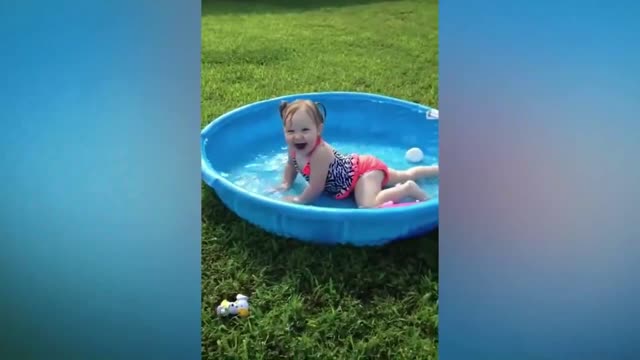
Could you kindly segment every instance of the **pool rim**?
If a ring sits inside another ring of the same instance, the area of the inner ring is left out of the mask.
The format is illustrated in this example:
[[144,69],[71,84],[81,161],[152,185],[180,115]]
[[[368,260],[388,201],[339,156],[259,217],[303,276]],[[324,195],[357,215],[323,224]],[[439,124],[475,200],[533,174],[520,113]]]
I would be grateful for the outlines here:
[[[205,146],[210,135],[230,123],[229,119],[239,113],[261,105],[300,98],[328,97],[333,96],[345,96],[390,103],[415,109],[419,108],[427,114],[430,110],[438,110],[422,104],[384,95],[364,92],[332,91],[330,92],[312,92],[291,94],[253,102],[231,110],[210,121],[201,131],[200,137],[201,153],[201,176],[203,181],[218,193],[220,187],[237,195],[245,200],[249,200],[268,207],[274,207],[284,213],[300,216],[304,214],[311,216],[318,215],[324,215],[358,217],[367,217],[385,215],[399,215],[409,212],[438,210],[439,204],[439,195],[426,201],[409,206],[401,207],[363,209],[355,208],[337,208],[291,203],[261,195],[242,188],[227,179],[211,166],[206,155]],[[439,119],[430,120],[425,117],[425,121],[439,121]]]

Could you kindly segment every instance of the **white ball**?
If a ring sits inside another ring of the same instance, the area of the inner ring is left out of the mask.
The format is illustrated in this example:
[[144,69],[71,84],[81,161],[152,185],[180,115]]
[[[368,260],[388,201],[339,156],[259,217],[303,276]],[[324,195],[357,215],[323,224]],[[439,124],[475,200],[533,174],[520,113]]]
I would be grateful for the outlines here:
[[414,147],[414,148],[409,149],[406,153],[405,157],[408,162],[415,163],[421,162],[423,160],[424,156],[423,152],[418,148]]

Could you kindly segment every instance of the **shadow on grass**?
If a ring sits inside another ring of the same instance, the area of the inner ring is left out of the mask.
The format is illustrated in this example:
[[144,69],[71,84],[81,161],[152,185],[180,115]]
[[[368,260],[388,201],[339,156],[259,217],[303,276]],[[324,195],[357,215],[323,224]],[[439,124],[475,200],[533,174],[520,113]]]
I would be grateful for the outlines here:
[[[351,297],[365,303],[372,301],[377,297],[401,299],[409,294],[413,296],[424,296],[427,292],[437,299],[438,279],[438,231],[416,238],[399,241],[381,247],[365,247],[316,245],[270,235],[239,218],[223,206],[212,190],[204,186],[202,206],[203,228],[224,228],[226,233],[235,234],[224,238],[216,238],[215,243],[216,257],[239,258],[245,271],[260,275],[260,283],[267,286],[284,283],[292,285],[291,293],[303,296],[311,308],[335,305],[331,303],[341,297]],[[204,247],[207,240],[203,238],[203,262],[209,261]],[[246,289],[253,292],[258,284],[247,284]]]
[[213,15],[224,15],[254,13],[275,13],[300,12],[331,7],[344,7],[358,5],[363,5],[386,2],[386,3],[400,1],[398,0],[323,0],[311,2],[309,1],[287,0],[211,0],[202,0],[202,16]]

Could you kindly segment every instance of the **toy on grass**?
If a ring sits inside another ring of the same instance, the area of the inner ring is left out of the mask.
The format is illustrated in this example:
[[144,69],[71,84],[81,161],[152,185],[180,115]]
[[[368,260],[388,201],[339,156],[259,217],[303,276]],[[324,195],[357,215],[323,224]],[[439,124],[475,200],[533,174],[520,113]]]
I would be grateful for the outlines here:
[[216,314],[219,316],[238,316],[244,318],[249,316],[249,306],[248,297],[239,293],[236,297],[236,301],[232,302],[227,300],[223,300],[220,305],[216,309]]

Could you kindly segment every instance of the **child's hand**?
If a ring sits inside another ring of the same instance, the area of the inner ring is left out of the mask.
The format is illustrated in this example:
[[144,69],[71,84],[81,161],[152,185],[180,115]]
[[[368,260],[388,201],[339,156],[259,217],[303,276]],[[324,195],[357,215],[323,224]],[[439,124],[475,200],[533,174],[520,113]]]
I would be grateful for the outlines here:
[[288,191],[291,187],[291,185],[287,183],[283,183],[268,191],[268,193],[272,194],[278,192],[283,192]]
[[283,201],[291,203],[298,203],[298,200],[296,196],[285,196],[287,197],[283,197]]

